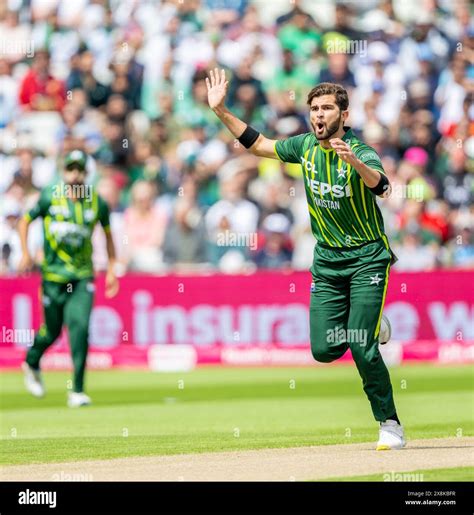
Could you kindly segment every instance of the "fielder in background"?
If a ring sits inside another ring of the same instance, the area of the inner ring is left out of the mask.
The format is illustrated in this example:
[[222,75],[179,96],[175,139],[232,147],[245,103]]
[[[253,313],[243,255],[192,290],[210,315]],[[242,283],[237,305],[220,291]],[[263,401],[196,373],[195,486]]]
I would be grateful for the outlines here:
[[223,70],[214,69],[206,80],[209,106],[241,144],[257,156],[278,159],[284,162],[301,164],[312,230],[316,242],[311,270],[313,281],[311,289],[310,314],[310,338],[313,357],[320,362],[328,363],[338,359],[350,348],[375,418],[380,424],[377,450],[400,449],[405,446],[404,432],[396,411],[389,373],[379,350],[379,343],[386,343],[390,337],[390,325],[382,313],[386,295],[390,266],[395,260],[384,231],[383,219],[375,196],[387,196],[391,189],[379,157],[373,148],[361,142],[345,124],[348,114],[349,96],[343,86],[322,82],[309,92],[307,103],[309,107],[312,131],[283,140],[270,140],[235,116],[224,106],[228,84]]
[[32,269],[33,263],[27,247],[28,228],[31,221],[41,216],[43,220],[44,242],[44,261],[42,265],[42,279],[41,294],[44,316],[44,322],[38,332],[22,366],[27,390],[36,397],[45,396],[45,390],[40,369],[40,361],[47,348],[53,344],[60,334],[64,323],[68,328],[74,370],[72,389],[68,394],[68,406],[73,407],[85,406],[91,403],[91,399],[84,391],[84,380],[88,347],[89,323],[94,293],[94,280],[91,239],[95,224],[99,221],[105,233],[109,262],[106,277],[106,295],[109,299],[118,293],[119,284],[114,272],[115,249],[110,230],[108,205],[98,195],[92,186],[85,184],[87,155],[83,151],[74,150],[65,157],[63,180],[42,190],[39,201],[19,223],[19,231],[23,254],[20,266],[20,273]]

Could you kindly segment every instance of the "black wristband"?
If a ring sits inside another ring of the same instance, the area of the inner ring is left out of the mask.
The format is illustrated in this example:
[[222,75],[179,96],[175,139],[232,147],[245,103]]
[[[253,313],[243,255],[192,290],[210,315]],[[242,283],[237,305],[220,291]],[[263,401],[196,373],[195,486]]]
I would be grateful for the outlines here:
[[384,193],[388,190],[389,186],[389,181],[387,177],[383,173],[379,173],[381,177],[379,182],[375,187],[369,188],[375,195],[380,195]]
[[239,142],[247,149],[251,147],[259,137],[260,133],[254,129],[249,125],[248,124],[246,128],[242,134],[238,139]]

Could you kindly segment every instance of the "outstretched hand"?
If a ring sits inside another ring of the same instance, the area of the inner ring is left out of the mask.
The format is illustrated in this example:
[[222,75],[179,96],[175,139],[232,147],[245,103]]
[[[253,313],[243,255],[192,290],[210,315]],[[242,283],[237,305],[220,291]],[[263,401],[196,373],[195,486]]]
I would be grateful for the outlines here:
[[223,68],[219,73],[218,67],[213,70],[210,70],[209,74],[210,78],[206,78],[206,83],[208,94],[208,102],[211,109],[214,109],[218,107],[223,107],[226,95],[229,82],[226,81],[225,72]]

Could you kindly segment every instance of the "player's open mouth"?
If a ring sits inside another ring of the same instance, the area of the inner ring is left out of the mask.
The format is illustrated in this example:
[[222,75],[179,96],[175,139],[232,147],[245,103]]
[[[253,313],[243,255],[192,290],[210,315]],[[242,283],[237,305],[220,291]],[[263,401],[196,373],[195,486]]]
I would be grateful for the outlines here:
[[316,130],[318,133],[322,133],[324,129],[324,123],[317,123],[316,126]]

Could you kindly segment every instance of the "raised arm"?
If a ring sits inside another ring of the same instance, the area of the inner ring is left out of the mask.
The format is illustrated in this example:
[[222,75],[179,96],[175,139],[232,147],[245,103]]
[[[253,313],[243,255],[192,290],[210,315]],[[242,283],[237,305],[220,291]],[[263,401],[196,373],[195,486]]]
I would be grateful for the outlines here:
[[[272,140],[255,131],[226,108],[225,103],[227,88],[229,83],[226,79],[224,69],[220,71],[216,68],[210,71],[210,78],[206,78],[206,82],[208,93],[208,102],[210,107],[218,117],[235,137],[253,154],[262,157],[266,157],[278,159],[274,149],[276,140]],[[251,146],[246,146],[248,141],[252,142]]]

